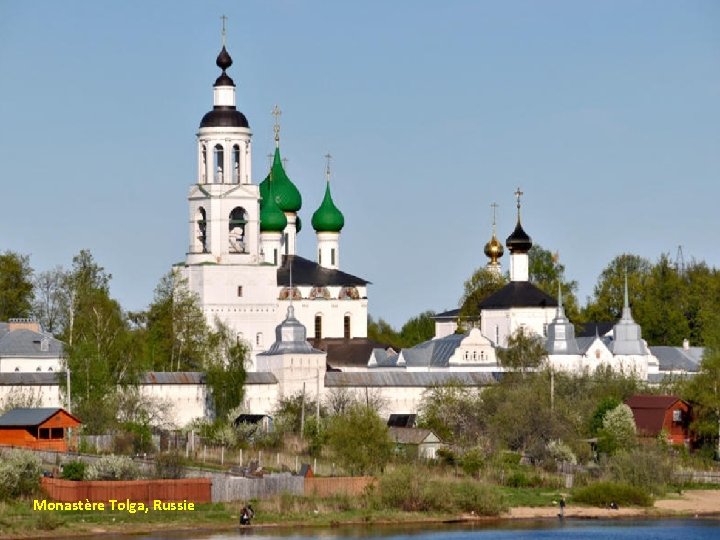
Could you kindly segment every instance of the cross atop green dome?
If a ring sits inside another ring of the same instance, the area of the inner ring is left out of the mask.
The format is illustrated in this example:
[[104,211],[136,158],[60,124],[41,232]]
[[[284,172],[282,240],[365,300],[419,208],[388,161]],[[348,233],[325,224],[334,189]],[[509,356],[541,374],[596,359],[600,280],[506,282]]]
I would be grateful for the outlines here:
[[260,195],[263,200],[268,199],[268,194],[270,179],[272,176],[273,186],[273,194],[278,207],[284,212],[295,212],[299,211],[302,205],[302,198],[300,192],[287,175],[284,169],[278,146],[276,147],[273,162],[269,174],[260,184]]

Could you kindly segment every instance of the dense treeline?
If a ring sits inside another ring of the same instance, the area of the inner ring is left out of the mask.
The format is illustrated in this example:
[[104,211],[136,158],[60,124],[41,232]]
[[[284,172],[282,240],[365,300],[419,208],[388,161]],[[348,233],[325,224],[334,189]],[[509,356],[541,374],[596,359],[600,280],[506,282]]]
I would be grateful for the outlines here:
[[84,419],[86,429],[92,433],[106,432],[120,422],[127,429],[138,433],[140,439],[149,439],[150,420],[156,425],[163,423],[164,404],[143,400],[135,389],[142,373],[149,371],[204,371],[210,387],[215,411],[220,418],[241,402],[248,349],[219,321],[212,328],[208,326],[197,299],[178,275],[168,273],[160,279],[153,300],[144,312],[127,312],[110,294],[111,275],[97,263],[89,251],[83,249],[75,256],[69,269],[58,267],[35,275],[26,256],[5,252],[0,257],[0,319],[36,317],[45,331],[50,332],[65,343],[65,361],[71,373],[72,410]]
[[[704,262],[693,261],[679,268],[667,254],[662,254],[655,263],[637,255],[627,254],[617,255],[601,272],[592,295],[581,308],[577,298],[577,282],[566,277],[565,268],[556,255],[536,244],[529,252],[529,280],[554,298],[561,287],[566,314],[577,327],[596,322],[613,322],[619,319],[622,311],[625,278],[627,274],[630,303],[634,319],[641,325],[644,339],[651,345],[667,345],[680,346],[686,338],[692,346],[705,346],[712,327],[720,324],[720,270],[710,267]],[[434,337],[434,327],[430,318],[435,312],[428,311],[412,318],[397,332],[384,320],[369,319],[368,333],[370,338],[397,348],[408,347]],[[507,275],[497,275],[482,266],[472,274],[464,284],[462,297],[459,302],[461,327],[464,320],[477,318],[479,314],[478,304],[485,298],[505,285],[509,279]]]

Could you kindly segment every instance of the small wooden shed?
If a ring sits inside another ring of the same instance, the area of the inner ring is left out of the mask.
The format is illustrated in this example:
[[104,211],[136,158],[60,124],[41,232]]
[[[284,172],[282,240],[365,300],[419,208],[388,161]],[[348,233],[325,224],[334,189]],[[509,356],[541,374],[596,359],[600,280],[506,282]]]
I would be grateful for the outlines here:
[[437,454],[437,450],[445,446],[434,433],[427,429],[415,428],[393,427],[389,427],[389,434],[391,439],[396,443],[396,447],[400,450],[409,451],[417,457],[428,459],[434,459]]
[[0,416],[0,445],[10,445],[45,450],[68,451],[68,429],[76,428],[81,425],[81,420],[61,408],[15,408]]
[[680,445],[690,443],[689,425],[691,420],[691,409],[688,403],[676,396],[662,395],[635,395],[626,400],[625,404],[632,410],[637,429],[638,437],[657,438],[663,431],[666,435],[669,443]]

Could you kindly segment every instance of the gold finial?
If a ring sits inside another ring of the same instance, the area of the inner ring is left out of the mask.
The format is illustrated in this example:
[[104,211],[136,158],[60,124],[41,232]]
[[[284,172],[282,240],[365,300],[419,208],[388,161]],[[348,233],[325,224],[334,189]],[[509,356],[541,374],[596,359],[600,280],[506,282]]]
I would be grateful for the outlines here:
[[497,203],[493,202],[490,206],[491,206],[493,213],[493,223],[492,221],[493,229],[493,236],[495,236],[496,232],[496,211],[499,206]]
[[280,117],[282,112],[277,104],[273,107],[272,114],[275,119],[274,127],[273,127],[275,139],[276,147],[279,147],[280,133]]
[[222,29],[221,33],[222,37],[222,44],[224,48],[226,44],[226,22],[228,18],[227,16],[223,15],[220,17],[222,21]]
[[330,178],[330,173],[331,175],[330,168],[330,164],[332,157],[333,156],[329,153],[324,156],[326,159],[326,180],[329,184]]
[[515,193],[514,193],[516,197],[517,201],[518,219],[519,221],[520,217],[521,199],[521,197],[524,193],[520,190],[520,187],[518,187]]

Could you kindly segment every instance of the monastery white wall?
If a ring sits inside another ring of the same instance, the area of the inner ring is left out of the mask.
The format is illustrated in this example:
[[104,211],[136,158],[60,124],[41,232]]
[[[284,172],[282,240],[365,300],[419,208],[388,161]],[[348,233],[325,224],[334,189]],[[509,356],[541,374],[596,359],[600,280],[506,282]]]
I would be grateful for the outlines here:
[[56,372],[62,370],[62,361],[59,357],[51,358],[44,358],[22,357],[0,357],[0,373],[21,372]]
[[484,309],[481,314],[481,333],[501,347],[506,347],[509,336],[522,327],[544,338],[546,334],[547,327],[552,321],[556,312],[556,307],[546,308],[523,308],[501,309]]

